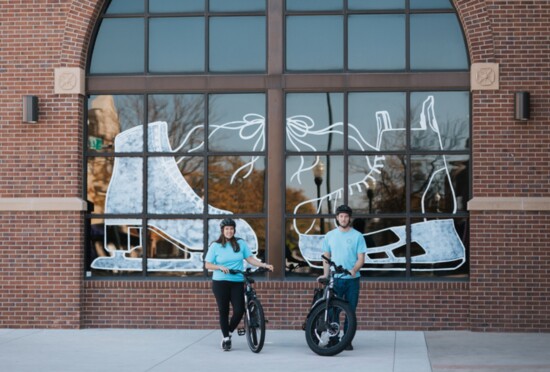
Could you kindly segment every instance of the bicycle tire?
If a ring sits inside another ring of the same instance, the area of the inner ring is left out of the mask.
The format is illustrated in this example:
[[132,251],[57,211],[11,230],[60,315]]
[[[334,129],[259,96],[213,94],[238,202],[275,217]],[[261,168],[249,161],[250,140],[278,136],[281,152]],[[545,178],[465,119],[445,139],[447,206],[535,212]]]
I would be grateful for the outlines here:
[[[307,343],[311,350],[317,354],[323,356],[333,356],[338,354],[344,350],[351,342],[355,336],[357,324],[355,313],[351,311],[350,305],[346,302],[338,299],[332,299],[329,304],[329,314],[338,314],[338,318],[333,318],[331,321],[332,328],[328,333],[326,330],[326,323],[324,318],[326,307],[326,303],[321,303],[315,306],[311,311],[307,319],[305,332]],[[344,324],[346,317],[348,321],[348,327],[346,332],[343,332],[344,328]],[[329,340],[327,335],[333,335]],[[325,341],[329,343],[324,344]]]
[[258,299],[252,299],[248,301],[247,307],[250,315],[250,322],[247,316],[245,316],[245,327],[247,342],[251,351],[255,353],[259,353],[262,349],[264,344],[265,338],[265,318],[262,305]]

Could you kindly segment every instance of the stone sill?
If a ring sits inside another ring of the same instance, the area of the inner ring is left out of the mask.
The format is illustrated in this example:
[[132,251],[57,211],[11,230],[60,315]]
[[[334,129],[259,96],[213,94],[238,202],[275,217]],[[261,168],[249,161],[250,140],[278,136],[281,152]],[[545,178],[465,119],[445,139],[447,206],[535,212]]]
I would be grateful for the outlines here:
[[57,198],[0,198],[0,211],[87,211],[87,203],[83,199],[75,197],[63,198],[61,197]]
[[469,211],[550,211],[550,197],[475,197],[469,201],[467,205]]

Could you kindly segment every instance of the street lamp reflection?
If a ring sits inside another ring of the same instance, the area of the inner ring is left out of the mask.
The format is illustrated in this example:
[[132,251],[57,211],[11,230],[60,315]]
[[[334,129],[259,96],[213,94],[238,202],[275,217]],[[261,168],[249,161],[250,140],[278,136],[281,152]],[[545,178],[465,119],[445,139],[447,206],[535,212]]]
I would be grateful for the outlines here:
[[[318,155],[314,161],[314,165],[312,169],[317,193],[317,213],[321,213],[321,185],[323,181],[325,167],[324,163],[320,159]],[[320,217],[320,233],[324,235],[324,219]]]
[[372,201],[374,196],[374,192],[376,188],[376,182],[374,179],[368,178],[367,181],[367,197],[369,202],[368,207],[369,205],[369,214],[372,214]]

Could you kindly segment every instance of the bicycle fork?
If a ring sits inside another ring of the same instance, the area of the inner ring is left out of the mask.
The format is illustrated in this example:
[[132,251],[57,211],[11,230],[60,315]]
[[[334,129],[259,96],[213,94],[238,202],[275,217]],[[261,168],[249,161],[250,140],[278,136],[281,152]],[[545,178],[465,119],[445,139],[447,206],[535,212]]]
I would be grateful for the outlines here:
[[[250,310],[248,305],[249,301],[249,295],[251,291],[250,287],[247,285],[245,290],[244,297],[245,315],[247,323],[248,324],[250,324],[251,319],[250,314]],[[246,334],[246,329],[244,328],[239,328],[238,327],[237,332],[239,336],[242,336]]]

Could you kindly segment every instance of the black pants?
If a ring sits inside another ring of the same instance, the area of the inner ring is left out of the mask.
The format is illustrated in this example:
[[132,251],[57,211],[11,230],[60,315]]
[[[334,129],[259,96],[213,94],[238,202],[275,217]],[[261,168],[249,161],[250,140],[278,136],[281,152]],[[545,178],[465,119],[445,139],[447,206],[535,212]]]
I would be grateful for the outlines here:
[[[219,312],[219,321],[222,333],[224,337],[228,337],[230,332],[232,332],[237,328],[243,316],[245,310],[244,305],[244,286],[242,282],[238,282],[214,280],[212,282],[212,290],[216,299]],[[229,321],[229,309],[231,303],[233,310],[232,318]]]

